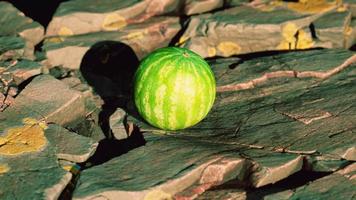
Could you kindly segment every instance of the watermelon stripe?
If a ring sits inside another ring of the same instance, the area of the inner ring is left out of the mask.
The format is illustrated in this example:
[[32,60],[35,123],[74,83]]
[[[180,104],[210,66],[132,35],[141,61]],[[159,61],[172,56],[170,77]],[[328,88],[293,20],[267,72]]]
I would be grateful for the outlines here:
[[[151,95],[152,88],[155,88],[156,77],[149,76],[149,77],[144,79],[143,81],[141,78],[141,87],[145,86],[147,86],[140,90],[142,91],[137,90],[138,94],[138,98],[143,100],[139,104],[146,116],[146,117],[151,119],[153,115],[153,111],[150,107],[149,105],[152,105],[154,102],[154,100],[152,100]],[[152,67],[150,71],[152,71],[149,73],[153,73],[155,74],[162,68],[156,67],[155,67],[158,61],[160,61],[162,62],[170,59],[170,56],[168,55],[151,64],[147,67]]]
[[[157,122],[158,126],[163,127],[165,126],[165,120],[167,117],[167,113],[162,111],[166,108],[165,98],[168,94],[169,88],[167,88],[167,79],[167,75],[171,73],[175,68],[174,64],[173,66],[173,61],[170,60],[169,63],[166,64],[165,68],[161,68],[157,73],[157,75],[158,79],[155,79],[154,88],[158,88],[154,96],[154,102],[156,102],[152,105],[151,110],[153,110],[154,115],[152,116],[153,120]],[[162,87],[163,85],[164,89]]]
[[181,84],[179,84],[179,76],[181,69],[178,64],[179,64],[179,60],[176,60],[176,66],[178,66],[174,72],[171,74],[175,76],[175,78],[169,77],[170,85],[172,85],[173,89],[172,88],[171,93],[169,96],[169,102],[168,102],[170,109],[168,120],[169,120],[169,128],[172,129],[176,127],[177,127],[178,123],[176,119],[177,119],[176,112],[177,114],[178,103],[179,93],[178,93],[181,89]]
[[202,90],[203,92],[205,88],[204,81],[200,75],[199,74],[196,67],[192,64],[194,63],[190,63],[190,68],[192,72],[194,75],[196,82],[195,88],[196,90],[197,95],[196,96],[193,100],[192,105],[190,112],[191,115],[195,113],[199,113],[198,114],[194,114],[196,115],[190,120],[192,123],[193,124],[197,123],[201,118],[200,111],[200,106],[202,103],[203,99],[203,95]]
[[177,85],[179,86],[176,88],[180,88],[176,91],[177,95],[177,107],[178,107],[175,114],[176,115],[177,123],[176,127],[180,128],[183,127],[184,127],[186,119],[185,115],[186,109],[184,106],[185,101],[186,101],[185,97],[181,94],[185,89],[185,85],[184,74],[185,68],[184,70],[183,64],[184,64],[182,60],[180,58],[177,62],[177,66],[179,66],[179,72],[176,74],[177,78],[175,82],[176,86]]
[[183,74],[184,80],[182,84],[183,84],[183,90],[179,92],[184,93],[180,95],[183,99],[182,104],[182,108],[184,109],[185,115],[186,116],[183,123],[183,127],[189,126],[189,124],[191,121],[192,116],[191,108],[192,102],[194,99],[196,88],[196,84],[194,80],[194,78],[191,73],[190,66],[188,62],[183,62],[184,72],[184,76]]
[[[199,59],[197,59],[195,60],[201,63],[196,65],[202,69],[198,71],[200,71],[204,74],[203,76],[204,78],[209,80],[209,85],[215,85],[215,79],[213,75],[211,70],[209,71],[205,70],[205,66],[209,65],[206,62],[206,61]],[[205,96],[211,98],[206,98],[207,100],[207,102],[204,102],[204,105],[210,105],[205,107],[206,108],[204,112],[204,116],[207,114],[214,102],[215,96],[216,90],[215,92],[215,87],[209,87],[209,93]]]
[[[211,96],[211,92],[210,87],[206,88],[205,85],[206,84],[203,84],[204,90],[203,88],[201,89],[207,93],[201,95],[205,96],[204,97],[200,103],[199,108],[200,111],[198,115],[200,116],[204,116],[206,114],[206,110],[204,109],[210,100],[209,97]],[[200,77],[203,81],[205,83],[209,82],[208,86],[209,84],[210,86],[210,80],[206,73],[205,72],[205,66],[204,66],[199,63],[195,65],[199,73]]]
[[164,120],[163,103],[164,103],[163,101],[167,92],[167,86],[163,84],[159,86],[156,92],[154,97],[155,101],[155,105],[153,109],[154,117],[155,115],[156,120],[153,120],[158,124],[156,125],[160,127],[164,126]]
[[[144,65],[145,63],[150,63],[149,65],[145,68],[141,68],[142,70],[138,71],[137,79],[136,77],[135,80],[139,80],[141,83],[145,82],[145,80],[150,73],[152,69],[153,69],[161,62],[163,62],[163,60],[168,58],[172,55],[168,54],[165,54],[161,53],[164,55],[158,54],[155,55],[155,56],[147,58],[141,65]],[[135,90],[139,93],[140,93],[142,88],[145,85],[143,84],[139,84],[137,90]],[[149,62],[152,60],[154,60],[156,56],[161,58],[151,63]],[[142,74],[142,71],[143,69],[145,70]]]
[[[175,84],[172,84],[174,80],[168,75],[172,74],[176,74],[179,69],[177,66],[177,59],[173,59],[170,68],[166,71],[168,72],[164,74],[162,78],[164,78],[165,82],[165,83],[168,87],[168,91],[167,96],[170,97],[173,95],[174,91]],[[165,115],[164,127],[171,128],[171,129],[175,126],[176,122],[172,119],[174,119],[174,117],[170,117],[172,113],[174,113],[176,109],[176,106],[171,106],[172,102],[170,98],[165,98],[164,107],[163,109],[166,110]]]

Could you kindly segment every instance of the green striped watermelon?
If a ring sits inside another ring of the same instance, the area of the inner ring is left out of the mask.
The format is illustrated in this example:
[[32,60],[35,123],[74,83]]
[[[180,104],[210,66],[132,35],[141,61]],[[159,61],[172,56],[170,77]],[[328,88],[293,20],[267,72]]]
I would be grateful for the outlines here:
[[167,47],[156,50],[144,58],[135,74],[134,81],[134,100],[139,113],[147,122],[156,127],[166,130],[177,130],[186,128],[194,125],[201,121],[208,113],[214,102],[216,85],[214,75],[206,61],[197,54],[187,49],[175,47]]

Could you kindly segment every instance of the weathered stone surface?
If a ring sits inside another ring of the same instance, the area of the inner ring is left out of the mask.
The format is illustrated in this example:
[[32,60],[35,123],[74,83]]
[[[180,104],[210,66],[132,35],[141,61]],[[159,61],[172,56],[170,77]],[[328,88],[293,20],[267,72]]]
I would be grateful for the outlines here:
[[355,190],[356,186],[356,163],[350,165],[345,168],[335,172],[330,175],[324,177],[312,182],[302,186],[294,190],[288,190],[266,196],[265,199],[272,200],[272,199],[285,200],[289,199],[293,200],[300,199],[321,199],[325,200],[332,199],[353,199],[356,194]]
[[[80,93],[70,89],[62,82],[47,75],[41,75],[34,78],[21,92],[15,99],[12,105],[0,114],[0,166],[2,166],[0,184],[10,186],[0,188],[0,199],[26,198],[35,199],[57,199],[60,194],[70,181],[72,176],[69,172],[73,166],[73,162],[83,162],[89,158],[95,150],[97,145],[90,139],[76,134],[65,129],[58,125],[48,125],[48,123],[54,123],[65,124],[83,115],[84,115],[84,101]],[[63,166],[59,164],[58,159],[69,161],[69,163]],[[21,70],[21,65],[15,67],[10,69],[14,72]],[[27,62],[25,66],[29,66]]]
[[246,192],[242,189],[226,189],[222,190],[218,189],[212,189],[214,190],[209,190],[205,192],[201,195],[194,199],[201,200],[208,200],[212,199],[227,200],[245,200],[247,199]]
[[25,51],[25,45],[26,47],[25,41],[23,38],[14,36],[0,36],[0,61],[2,60],[13,59],[17,59],[23,56]]
[[[246,57],[238,58],[219,59],[210,61],[216,77],[218,95],[212,111],[201,123],[185,130],[173,132],[158,130],[132,117],[128,119],[140,126],[144,133],[146,144],[106,163],[82,171],[80,180],[74,192],[74,199],[87,199],[101,196],[110,199],[120,198],[137,199],[177,198],[188,199],[195,198],[211,188],[231,181],[255,187],[260,187],[277,182],[303,169],[330,172],[335,171],[354,161],[355,151],[355,95],[355,69],[356,57],[352,52],[345,50],[314,50],[312,51],[284,53],[250,59]],[[323,196],[316,191],[315,196]]]
[[57,125],[47,125],[43,122],[28,118],[23,120],[23,126],[11,127],[4,129],[0,137],[0,165],[3,169],[0,173],[0,184],[8,187],[0,187],[0,195],[1,199],[57,199],[72,177],[71,173],[67,172],[71,169],[64,165],[61,169],[57,159],[64,159],[71,162],[84,161],[92,154],[97,145],[89,139],[68,131]]
[[[353,42],[344,42],[351,38],[350,25],[351,16],[349,11],[338,12],[328,9],[317,12],[303,13],[305,12],[297,12],[287,6],[280,6],[273,5],[270,9],[255,8],[251,6],[244,6],[236,7],[224,10],[211,14],[200,15],[192,17],[187,29],[179,40],[178,45],[191,49],[198,53],[204,57],[210,57],[219,56],[228,57],[234,55],[254,52],[274,50],[308,49],[308,48],[323,47],[332,48],[336,47],[341,48],[349,48]],[[324,23],[332,18],[334,23]],[[332,4],[334,9],[337,4]]]
[[155,17],[141,24],[131,25],[124,28],[117,32],[114,31],[100,32],[89,34],[67,37],[56,37],[48,38],[45,43],[44,46],[50,65],[55,66],[61,66],[73,69],[78,69],[84,55],[90,48],[90,47],[99,42],[106,41],[115,41],[124,43],[130,46],[135,52],[139,58],[141,58],[157,48],[167,46],[171,40],[180,29],[179,20],[177,17]]
[[282,8],[286,9],[303,14],[314,14],[326,12],[337,9],[337,11],[344,11],[347,7],[347,5],[343,4],[343,1],[335,0],[314,0],[312,1],[308,0],[304,1],[304,0],[300,1],[278,0],[255,0],[251,1],[241,0],[227,0],[227,4],[231,6],[247,5],[262,10],[266,11],[270,11]]
[[353,41],[354,37],[352,32],[351,23],[351,12],[347,11],[341,12],[332,12],[325,15],[314,21],[313,23],[315,30],[316,37],[318,38],[318,43],[319,41],[323,44],[317,45],[318,46],[328,48],[350,48],[353,44],[353,42],[346,42],[352,39]]
[[[44,29],[39,23],[35,22],[26,16],[9,3],[2,1],[0,4],[0,13],[3,15],[0,19],[0,24],[1,28],[0,33],[0,38],[5,36],[5,39],[0,39],[0,43],[3,48],[9,48],[5,53],[6,55],[2,55],[4,52],[0,49],[0,61],[2,57],[8,57],[9,55],[20,56],[24,56],[27,58],[33,58],[34,46],[42,40],[44,36]],[[23,42],[18,36],[25,40]],[[6,39],[6,41],[2,40]]]
[[224,0],[189,0],[184,2],[185,3],[184,8],[184,14],[190,15],[195,14],[207,12],[215,9],[222,8],[224,4]]
[[141,23],[150,18],[158,15],[175,13],[176,14],[185,14],[189,15],[206,12],[223,6],[223,0],[190,0],[186,1],[180,0],[167,0],[161,1],[153,0],[117,1],[105,0],[98,2],[94,0],[87,1],[79,0],[71,0],[73,1],[64,2],[60,5],[55,14],[47,29],[46,36],[62,36],[83,34],[104,31],[116,31],[124,29],[127,25]]
[[128,137],[127,127],[124,126],[126,125],[124,122],[126,116],[126,112],[122,109],[119,108],[110,116],[109,121],[109,125],[114,137],[117,139],[124,139]]
[[[52,122],[62,125],[70,122],[84,115],[85,111],[84,104],[84,100],[79,92],[69,89],[69,87],[60,81],[48,75],[41,75],[34,78],[29,85],[27,85],[15,99],[15,100],[11,106],[1,113],[1,117],[6,120],[0,123],[0,130],[3,130],[21,124],[21,120],[28,117],[40,120],[45,120],[47,123]],[[72,113],[69,116],[68,113]]]
[[153,16],[173,11],[178,7],[178,2],[173,0],[157,1],[147,1],[143,0],[129,1],[117,1],[105,0],[97,3],[95,0],[86,1],[80,0],[75,0],[62,3],[57,10],[53,18],[48,27],[46,35],[49,36],[56,36],[73,35],[104,31],[114,31],[121,30],[129,24],[141,22]]
[[345,7],[347,7],[351,12],[353,17],[356,17],[356,3],[352,0],[343,0],[343,1],[345,5]]
[[[222,56],[227,57],[232,55],[267,50],[284,49],[288,49],[288,40],[285,46],[283,41],[289,39],[294,40],[294,34],[301,28],[310,24],[313,18],[287,10],[278,10],[267,12],[257,9],[249,7],[237,7],[217,12],[213,14],[199,15],[192,18],[187,29],[180,39],[179,44],[184,47],[192,49],[204,57]],[[283,27],[287,30],[283,34]],[[290,46],[293,47],[298,44],[295,43]],[[312,38],[309,35],[304,38]],[[293,29],[288,33],[289,29]]]
[[0,62],[0,78],[2,74],[11,74],[11,78],[14,84],[18,85],[30,78],[37,75],[41,74],[43,65],[40,63],[28,60],[23,59],[21,60],[6,61]]
[[0,91],[1,95],[0,102],[0,111],[5,110],[9,105],[13,103],[13,99],[18,93],[18,87],[21,83],[30,78],[41,73],[42,69],[42,65],[36,62],[28,60],[12,60],[10,61],[0,61]]
[[[142,199],[153,194],[167,195],[170,196],[198,181],[202,176],[203,170],[210,164],[220,159],[218,158],[209,158],[219,150],[215,150],[208,146],[198,145],[200,146],[193,145],[194,142],[183,139],[178,139],[181,143],[176,143],[177,138],[171,137],[163,138],[150,134],[145,137],[147,142],[146,146],[137,149],[124,155],[119,158],[111,160],[99,166],[93,167],[82,172],[77,188],[74,194],[76,198],[105,196],[109,198],[119,197],[131,199]],[[92,178],[99,175],[104,177],[100,180]],[[111,189],[105,187],[106,184],[101,181],[107,182]],[[163,155],[164,151],[167,156],[161,156],[157,157],[158,154]],[[199,159],[193,154],[200,154]],[[201,158],[205,158],[205,163],[202,163]],[[148,167],[143,167],[138,162],[142,163]],[[181,148],[182,143],[187,147]],[[174,153],[175,159],[171,160]],[[136,172],[132,175],[132,170]],[[102,171],[105,167],[106,172]],[[115,177],[114,179],[109,177]]]

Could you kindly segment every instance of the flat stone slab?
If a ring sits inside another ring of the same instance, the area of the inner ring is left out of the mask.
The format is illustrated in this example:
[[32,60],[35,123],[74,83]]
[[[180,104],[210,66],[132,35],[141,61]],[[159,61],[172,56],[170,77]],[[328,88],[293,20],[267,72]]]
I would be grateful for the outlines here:
[[[308,51],[263,55],[253,59],[246,57],[209,60],[217,80],[217,98],[212,110],[204,120],[195,126],[181,131],[167,132],[153,128],[139,119],[131,117],[128,119],[139,126],[145,137],[146,145],[132,150],[125,154],[102,164],[83,170],[73,195],[74,199],[88,199],[97,197],[132,199],[178,198],[186,199],[195,198],[212,188],[232,181],[257,188],[277,182],[303,169],[319,172],[334,172],[355,161],[355,133],[356,111],[354,102],[356,101],[355,70],[356,57],[353,52],[345,50],[314,50]],[[322,197],[322,193],[315,192],[316,196]]]
[[118,31],[109,31],[66,37],[55,37],[47,38],[43,45],[46,52],[46,55],[51,66],[60,66],[73,69],[79,69],[82,60],[86,52],[96,43],[104,41],[113,41],[125,43],[131,47],[139,59],[156,49],[162,47],[167,46],[180,29],[179,21],[178,17],[155,17],[140,24],[130,25]]
[[14,101],[14,97],[19,93],[18,89],[19,85],[30,78],[39,74],[42,72],[42,64],[33,61],[21,59],[22,60],[0,61],[0,96],[4,97],[0,99],[0,111],[4,110]]
[[272,194],[265,197],[265,199],[270,200],[274,199],[285,200],[289,199],[293,200],[300,199],[320,199],[324,200],[339,199],[353,199],[356,193],[355,191],[356,183],[356,164],[354,163],[345,168],[335,172],[330,175],[326,176],[302,186],[297,188],[294,190],[288,190]]
[[[7,49],[8,48],[10,49],[5,52],[7,56],[2,55],[3,53],[0,47],[0,61],[2,56],[6,58],[10,55],[14,54],[14,52],[9,52],[10,50],[17,51],[15,55],[19,54],[27,58],[34,59],[34,46],[44,39],[44,28],[38,23],[27,17],[10,3],[3,1],[0,4],[0,12],[2,16],[0,20],[0,28],[1,26],[0,34],[0,38],[5,36],[7,41],[2,41],[5,39],[0,39],[0,44],[5,44]],[[25,44],[21,41],[21,37],[25,42]],[[9,36],[14,36],[10,39]]]
[[155,1],[145,0],[140,0],[121,2],[123,1],[117,2],[109,0],[105,0],[98,2],[94,0],[85,1],[81,0],[74,0],[61,3],[56,12],[46,31],[46,36],[56,36],[75,35],[106,31],[116,31],[124,29],[127,25],[141,23],[152,17],[166,14],[173,15],[171,14],[180,15],[185,14],[190,15],[210,11],[222,7],[225,1],[221,0],[191,0],[187,1],[165,0]]
[[313,25],[315,29],[315,34],[318,39],[317,43],[320,42],[321,44],[317,46],[328,48],[344,48],[349,49],[354,43],[354,36],[352,28],[353,26],[351,22],[352,15],[350,11],[346,10],[342,12],[334,12],[328,13],[313,22]]
[[[11,127],[20,125],[23,118],[32,118],[38,120],[43,120],[48,123],[56,123],[64,126],[65,124],[75,120],[80,117],[85,115],[84,99],[80,92],[71,89],[64,83],[48,75],[39,75],[32,80],[21,92],[15,99],[11,106],[1,113],[0,131]],[[68,113],[72,113],[69,116]]]
[[24,54],[26,50],[26,43],[24,39],[20,37],[16,36],[0,36],[0,62],[1,60],[16,59],[21,58]]
[[[0,199],[7,199],[25,198],[36,199],[57,199],[61,193],[71,180],[72,176],[71,172],[76,172],[74,163],[86,161],[94,152],[97,146],[95,142],[89,138],[78,135],[65,129],[58,125],[52,123],[57,123],[63,125],[75,120],[84,114],[84,101],[80,92],[72,90],[64,83],[48,75],[39,75],[32,80],[21,92],[14,100],[14,102],[4,111],[0,113],[0,184],[10,186],[0,188]],[[12,71],[21,70],[21,65],[13,67]],[[67,161],[65,165],[62,165],[63,161]]]
[[[190,49],[205,57],[212,57],[217,56],[228,57],[236,55],[264,51],[282,50],[305,49],[320,47],[327,48],[349,48],[353,43],[353,36],[351,28],[350,30],[351,15],[350,11],[346,9],[341,12],[328,9],[322,10],[318,12],[301,12],[297,6],[294,10],[289,6],[280,6],[275,6],[266,7],[240,6],[219,11],[212,14],[197,15],[192,17],[186,30],[179,40],[177,45]],[[333,23],[326,23],[332,18]],[[332,8],[336,9],[334,4]]]
[[20,60],[4,61],[0,61],[0,77],[3,76],[7,76],[11,77],[9,81],[7,78],[3,78],[5,82],[13,82],[13,84],[17,85],[17,86],[30,78],[40,74],[42,73],[42,69],[43,65],[40,63],[34,61],[22,59]]
[[58,159],[66,160],[72,162],[82,162],[89,158],[95,150],[97,144],[90,139],[76,134],[65,129],[60,126],[52,124],[47,126],[44,122],[29,118],[24,118],[22,126],[11,127],[1,132],[0,141],[0,183],[2,186],[0,189],[0,195],[1,199],[57,199],[63,190],[71,180],[72,176],[70,172],[74,165],[60,166]]

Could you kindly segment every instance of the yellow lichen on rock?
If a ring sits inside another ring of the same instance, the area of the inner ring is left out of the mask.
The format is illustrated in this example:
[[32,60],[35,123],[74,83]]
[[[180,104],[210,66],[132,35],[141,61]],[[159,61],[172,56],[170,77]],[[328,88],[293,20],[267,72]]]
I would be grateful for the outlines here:
[[288,9],[290,9],[297,12],[307,14],[314,14],[319,13],[326,12],[335,8],[340,5],[340,0],[333,1],[321,0],[301,0],[298,2],[289,2],[287,5]]
[[190,37],[185,36],[181,36],[183,37],[180,37],[178,42],[175,44],[179,46],[185,43],[189,38]]
[[212,57],[216,56],[216,49],[213,47],[209,47],[208,50],[208,57]]
[[150,191],[144,198],[144,200],[173,200],[173,199],[172,195],[169,194],[161,190],[152,190],[154,191]]
[[115,13],[114,13],[107,15],[103,21],[102,28],[107,31],[113,31],[118,30],[126,26],[127,24],[127,23],[125,18]]
[[298,27],[293,23],[288,23],[282,27],[282,36],[283,38],[281,42],[277,47],[277,49],[282,50],[301,49],[305,49],[313,47],[314,43],[314,42],[311,36],[303,30],[298,30]]
[[66,165],[61,167],[66,171],[70,172],[73,166],[71,165]]
[[123,38],[123,39],[132,40],[136,39],[140,39],[144,38],[144,36],[145,32],[139,31],[135,32],[133,32],[128,34],[128,35]]
[[0,175],[8,172],[10,169],[8,166],[9,165],[4,164],[0,164]]
[[67,27],[61,27],[58,32],[58,35],[61,36],[70,36],[74,34],[72,30]]
[[45,39],[45,43],[49,42],[52,43],[59,43],[64,41],[65,40],[64,37],[53,37]]
[[339,6],[336,11],[339,12],[344,12],[348,10],[348,6],[345,4],[343,4]]
[[227,42],[222,42],[217,46],[218,50],[222,53],[222,56],[227,57],[238,54],[239,52],[240,54],[241,48],[238,44],[235,43],[235,42],[225,41]]
[[284,39],[286,42],[295,44],[296,40],[295,35],[298,31],[298,26],[297,28],[296,24],[292,23],[288,23],[282,27],[282,35]]
[[39,151],[46,145],[47,141],[45,136],[44,131],[47,127],[46,123],[29,118],[26,118],[23,120],[24,126],[20,127],[10,128],[5,136],[6,137],[0,137],[0,155],[16,155],[24,153],[34,152]]
[[349,26],[347,26],[344,31],[344,35],[348,36],[352,34],[353,32],[353,28]]
[[299,30],[298,33],[298,38],[296,48],[299,49],[305,49],[312,48],[314,46],[314,42],[312,38],[308,33],[303,30]]

